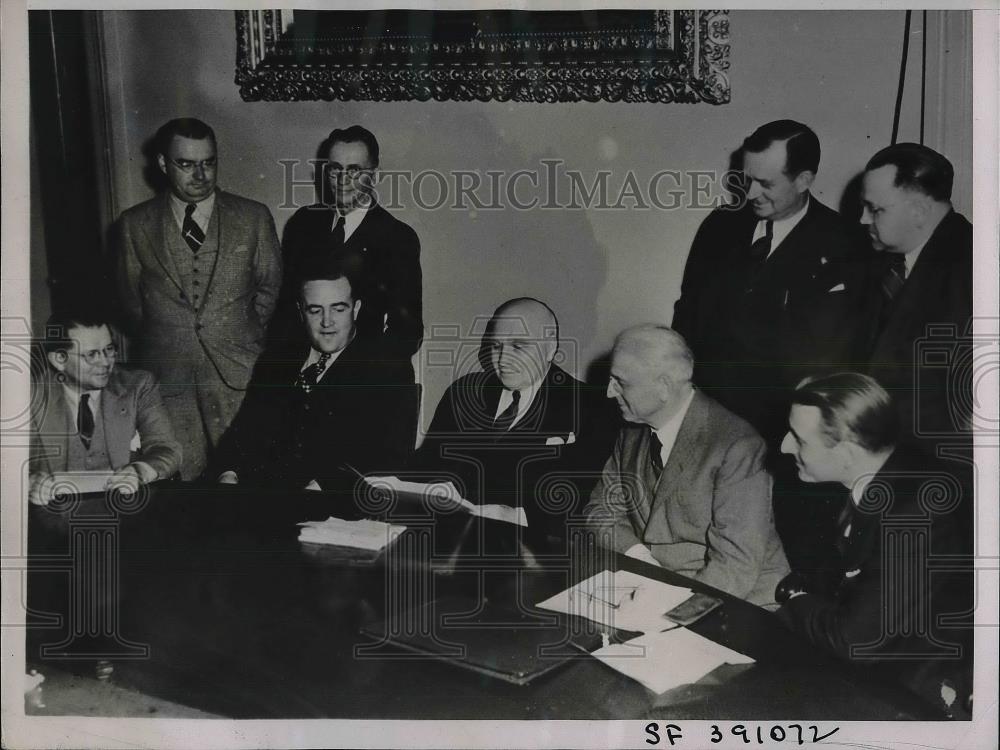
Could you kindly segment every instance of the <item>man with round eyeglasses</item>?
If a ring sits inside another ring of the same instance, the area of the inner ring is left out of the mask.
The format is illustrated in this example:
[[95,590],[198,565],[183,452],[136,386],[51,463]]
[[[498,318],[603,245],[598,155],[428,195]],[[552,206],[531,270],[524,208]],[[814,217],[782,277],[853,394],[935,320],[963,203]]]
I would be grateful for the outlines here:
[[148,371],[117,367],[117,352],[108,323],[102,316],[71,311],[54,314],[46,326],[49,336],[44,343],[48,368],[46,376],[33,384],[32,421],[28,499],[31,504],[47,505],[59,490],[55,475],[66,472],[100,472],[110,474],[107,485],[132,494],[140,485],[173,476],[181,466],[182,448],[174,436],[154,378]]
[[218,157],[214,130],[199,120],[185,117],[167,122],[156,134],[156,163],[169,188],[161,195],[124,212],[120,220],[119,293],[138,360],[158,377],[170,418],[186,449],[180,476],[187,481],[198,477],[207,465],[209,456],[241,406],[253,367],[263,349],[266,330],[276,306],[282,278],[282,264],[274,221],[266,205],[217,189]]

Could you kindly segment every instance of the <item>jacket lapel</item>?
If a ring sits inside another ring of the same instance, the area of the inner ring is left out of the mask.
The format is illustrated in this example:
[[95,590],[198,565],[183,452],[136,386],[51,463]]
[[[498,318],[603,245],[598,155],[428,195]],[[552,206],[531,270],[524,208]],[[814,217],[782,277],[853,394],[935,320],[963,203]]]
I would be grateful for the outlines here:
[[69,410],[63,387],[53,379],[48,379],[44,383],[47,395],[47,402],[44,406],[44,412],[38,436],[51,471],[56,472],[66,471],[68,466],[69,440],[76,439],[76,422]]
[[134,419],[130,418],[130,405],[125,391],[115,372],[101,395],[101,409],[105,439],[110,464],[116,471],[129,463],[131,442],[135,432]]
[[[663,506],[688,482],[687,473],[703,443],[704,428],[707,414],[703,396],[696,390],[679,430],[674,444],[655,489],[651,503],[650,513],[645,535],[656,538],[658,525],[666,524],[668,516]],[[648,446],[648,434],[646,440]]]
[[178,270],[166,242],[167,232],[177,231],[176,222],[170,204],[169,194],[165,193],[159,197],[159,209],[151,213],[148,221],[144,223],[143,230],[153,254],[161,266],[165,274],[179,290],[183,291]]
[[209,274],[201,307],[205,308],[213,291],[213,283],[216,272],[222,262],[229,262],[229,254],[223,257],[224,249],[223,238],[228,238],[232,229],[231,212],[227,210],[228,202],[225,192],[217,189],[216,194],[216,200],[207,234],[212,230],[211,223],[215,222],[217,227],[216,248],[215,257]]

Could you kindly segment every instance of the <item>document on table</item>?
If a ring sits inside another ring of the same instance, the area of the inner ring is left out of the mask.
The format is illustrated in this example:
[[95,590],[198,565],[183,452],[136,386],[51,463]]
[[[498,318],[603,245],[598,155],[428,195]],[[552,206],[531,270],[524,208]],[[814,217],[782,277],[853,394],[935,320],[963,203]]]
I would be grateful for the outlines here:
[[695,682],[723,664],[745,664],[754,663],[754,659],[705,638],[685,628],[680,627],[662,632],[650,632],[624,643],[608,645],[593,652],[593,656],[622,674],[639,682],[652,691],[659,694],[678,686]]
[[407,527],[400,525],[392,525],[377,521],[369,520],[349,521],[331,517],[324,521],[313,521],[297,524],[302,527],[298,541],[353,548],[372,551],[380,550],[396,539]]
[[630,571],[619,570],[613,573],[605,570],[538,604],[539,608],[580,616],[613,628],[646,633],[661,631],[673,624],[662,615],[692,595],[690,590],[641,576]]
[[528,523],[523,508],[497,504],[477,505],[464,498],[452,482],[421,483],[402,480],[394,476],[372,476],[363,479],[372,489],[406,493],[420,496],[426,499],[431,507],[438,507],[445,510],[457,507],[475,516],[501,521],[527,527]]
[[56,472],[52,474],[53,487],[56,494],[79,494],[100,493],[106,490],[111,479],[114,475],[114,471],[71,471],[69,472]]

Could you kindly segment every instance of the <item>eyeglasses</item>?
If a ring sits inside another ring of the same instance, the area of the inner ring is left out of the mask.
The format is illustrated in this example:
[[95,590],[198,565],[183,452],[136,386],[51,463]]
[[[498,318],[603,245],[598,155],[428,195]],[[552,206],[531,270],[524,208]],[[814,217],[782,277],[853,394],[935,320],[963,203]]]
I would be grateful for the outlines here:
[[171,163],[180,170],[188,174],[194,173],[197,168],[206,171],[212,171],[216,169],[217,165],[217,156],[199,161],[195,161],[180,159],[170,159]]
[[116,358],[118,352],[116,344],[110,344],[102,349],[95,349],[80,353],[81,358],[89,365],[95,365],[101,362],[102,357],[111,360]]
[[343,175],[352,180],[357,179],[361,174],[373,171],[375,167],[364,167],[357,165],[350,165],[344,167],[336,163],[331,163],[326,165],[327,175],[328,179],[336,179]]

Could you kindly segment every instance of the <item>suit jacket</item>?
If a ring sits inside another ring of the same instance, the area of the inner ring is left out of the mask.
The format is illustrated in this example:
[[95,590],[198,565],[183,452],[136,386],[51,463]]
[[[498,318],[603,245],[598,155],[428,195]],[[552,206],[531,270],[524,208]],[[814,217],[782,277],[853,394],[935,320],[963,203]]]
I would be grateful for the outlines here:
[[459,378],[445,391],[414,464],[423,472],[453,479],[470,501],[524,507],[530,529],[553,536],[564,537],[567,521],[580,513],[585,498],[611,448],[617,429],[616,415],[601,390],[592,389],[555,365],[551,365],[536,395],[523,417],[507,431],[497,432],[492,428],[503,386],[493,372],[475,372]]
[[[788,626],[839,657],[871,666],[903,683],[937,705],[941,703],[941,680],[947,678],[958,691],[971,689],[971,627],[957,622],[948,627],[937,620],[946,614],[972,612],[972,538],[965,538],[949,504],[958,487],[946,469],[928,455],[898,447],[872,480],[870,496],[857,509],[848,498],[841,528],[850,532],[840,538],[837,567],[821,580],[803,578],[805,594],[789,599],[777,614]],[[927,531],[926,546],[912,536],[913,530]],[[960,645],[960,652],[950,653],[954,644]],[[939,512],[927,512],[934,505]]]
[[[154,378],[146,371],[116,366],[100,397],[100,412],[111,466],[116,471],[134,460],[142,460],[156,470],[159,478],[168,478],[177,472],[181,464],[182,449],[180,443],[175,439]],[[37,394],[32,400],[32,435],[30,455],[31,472],[59,472],[83,470],[81,466],[70,466],[68,440],[79,440],[75,414],[71,412],[62,386],[49,377],[33,383],[33,390]],[[137,433],[141,444],[140,452],[133,457],[130,446]]]
[[415,387],[408,367],[385,357],[379,343],[355,336],[307,395],[295,382],[310,352],[307,343],[284,351],[270,350],[259,360],[247,396],[232,424],[223,437],[206,478],[213,480],[226,470],[235,470],[241,482],[300,489],[314,479],[324,488],[353,485],[357,477],[344,466],[348,464],[363,473],[391,471],[403,464],[412,450],[413,438],[412,428],[417,408]]
[[968,358],[971,339],[962,344],[959,337],[971,336],[972,302],[972,225],[960,214],[952,212],[943,219],[927,242],[887,315],[885,327],[879,330],[878,323],[884,298],[881,288],[887,257],[882,252],[870,262],[865,311],[867,326],[867,349],[860,358],[868,364],[868,372],[893,394],[901,417],[901,426],[908,441],[922,441],[930,449],[929,441],[942,437],[966,436],[971,440],[971,425],[963,409],[972,403],[972,368],[962,366]]
[[838,214],[811,197],[805,215],[756,272],[748,253],[758,220],[749,206],[739,210],[719,208],[706,218],[694,239],[685,270],[680,297],[676,304],[672,327],[684,336],[696,357],[694,383],[749,422],[772,444],[785,433],[786,395],[803,377],[827,370],[841,370],[857,343],[856,311],[862,296],[864,272],[861,243]]
[[265,329],[275,308],[281,283],[281,260],[274,222],[268,209],[262,204],[218,190],[211,222],[218,222],[219,249],[200,304],[196,304],[184,294],[176,265],[167,247],[166,233],[178,231],[167,193],[124,211],[119,222],[118,286],[124,312],[137,336],[138,358],[156,373],[161,382],[176,385],[190,382],[189,368],[194,353],[206,352],[223,382],[231,388],[245,389],[264,343]]
[[[376,203],[367,212],[361,223],[346,241],[340,253],[346,270],[352,277],[355,295],[363,301],[357,322],[359,334],[369,338],[384,338],[387,354],[400,359],[408,359],[419,349],[423,335],[422,304],[422,283],[419,239],[411,227],[394,217]],[[283,251],[287,272],[282,304],[284,321],[279,335],[286,334],[296,324],[295,305],[297,298],[298,271],[307,259],[331,252],[330,237],[336,213],[332,206],[317,204],[299,209],[287,222],[283,236]]]
[[649,466],[650,428],[642,424],[624,426],[585,510],[590,526],[601,535],[602,543],[621,553],[642,542],[665,568],[675,571],[759,605],[773,604],[775,587],[788,572],[788,563],[775,529],[771,503],[771,479],[764,468],[765,444],[755,430],[709,397],[696,390],[659,481],[652,487],[647,481],[645,467]]

